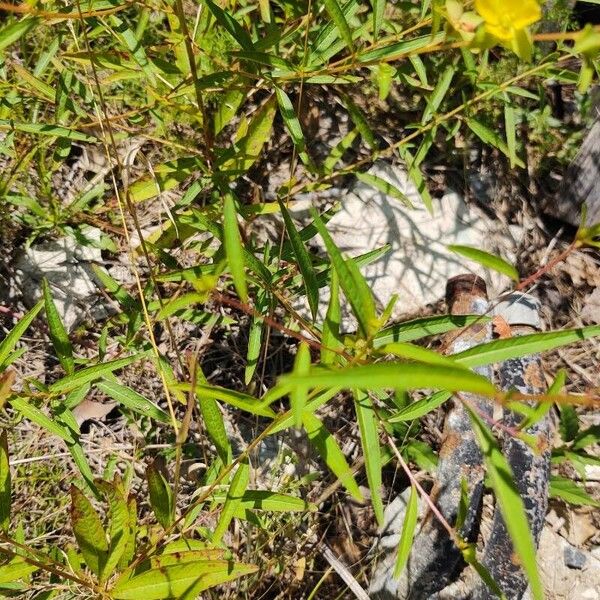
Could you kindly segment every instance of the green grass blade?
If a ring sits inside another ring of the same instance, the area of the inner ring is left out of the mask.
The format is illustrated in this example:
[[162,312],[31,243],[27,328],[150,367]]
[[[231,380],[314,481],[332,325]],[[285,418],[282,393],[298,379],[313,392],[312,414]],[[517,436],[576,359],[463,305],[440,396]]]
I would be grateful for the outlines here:
[[428,100],[427,105],[423,113],[421,124],[423,125],[430,121],[437,112],[449,88],[455,73],[455,66],[448,66],[437,83]]
[[36,123],[29,123],[17,122],[5,119],[0,119],[0,130],[15,130],[38,135],[49,136],[69,139],[79,141],[94,143],[98,141],[94,136],[83,133],[70,128],[48,124]]
[[479,345],[456,354],[452,355],[454,361],[470,368],[489,364],[555,349],[567,345],[600,335],[600,326],[593,325],[588,327],[566,330],[535,333],[511,338],[501,339]]
[[67,375],[71,375],[75,369],[73,354],[73,348],[66,330],[53,300],[48,282],[45,278],[43,281],[43,294],[45,306],[45,310],[48,322],[50,339],[60,362]]
[[237,219],[237,213],[234,200],[232,193],[227,192],[224,199],[223,210],[224,244],[229,267],[237,293],[241,300],[246,303],[248,300],[248,294],[244,264],[244,256],[240,234]]
[[[308,391],[306,386],[300,385],[291,390],[290,397],[291,409],[294,416],[294,423],[297,428],[300,428],[302,423],[302,414],[306,404]],[[311,358],[309,345],[302,341],[298,348],[297,354],[295,359],[293,373],[301,376],[306,374],[310,371]]]
[[330,298],[325,320],[323,324],[321,342],[320,356],[322,365],[329,365],[334,363],[338,355],[335,350],[342,348],[343,344],[340,339],[339,330],[341,319],[341,311],[339,295],[339,278],[335,269],[331,269]]
[[303,423],[307,433],[309,440],[327,466],[341,482],[349,493],[357,500],[362,501],[362,494],[343,453],[335,439],[320,420],[313,414],[309,412],[305,412],[302,417]]
[[373,13],[372,12],[373,24],[373,36],[376,41],[377,39],[383,22],[383,18],[385,10],[386,4],[386,0],[371,0],[372,7]]
[[453,395],[449,392],[445,391],[439,391],[428,397],[417,401],[407,406],[387,419],[388,422],[392,423],[412,420],[417,419],[434,410],[448,400]]
[[279,201],[280,209],[283,217],[286,230],[287,231],[294,254],[298,263],[298,267],[302,276],[303,282],[312,316],[315,320],[318,308],[318,286],[316,274],[309,254],[304,245],[288,211],[283,202]]
[[249,482],[250,472],[249,462],[246,457],[239,465],[230,485],[225,502],[218,521],[212,536],[212,542],[216,544],[220,543],[221,539],[228,528],[233,518],[236,511],[239,507]]
[[393,574],[394,578],[398,578],[406,566],[411,551],[418,518],[418,492],[414,484],[411,488],[411,490],[403,523],[402,531],[396,560]]
[[505,260],[500,257],[473,247],[461,245],[449,245],[448,249],[487,268],[494,270],[507,276],[517,283],[519,280],[519,274],[516,268]]
[[510,169],[514,168],[517,162],[516,144],[516,133],[515,110],[513,105],[508,102],[504,106],[504,115],[506,138],[508,151],[508,155],[510,162]]
[[337,0],[323,0],[323,3],[327,12],[332,20],[335,24],[342,38],[350,50],[353,51],[353,46],[352,33],[349,26],[341,6],[338,4]]
[[[510,152],[508,147],[498,134],[479,121],[471,117],[472,118],[467,118],[466,122],[468,126],[483,142],[496,148],[508,157],[510,158]],[[518,157],[514,157],[515,164],[521,168],[525,168],[525,164]]]
[[44,305],[44,301],[40,300],[30,311],[26,313],[4,339],[0,344],[0,371],[4,368],[7,361],[20,339],[33,321]]
[[482,451],[488,474],[498,504],[512,542],[521,564],[528,578],[533,598],[537,600],[543,600],[544,594],[537,567],[535,545],[530,530],[523,501],[515,484],[514,479],[510,466],[501,451],[492,433],[477,415],[466,406],[468,412]]
[[365,468],[371,494],[371,501],[378,524],[382,527],[384,520],[384,511],[381,493],[382,481],[382,463],[378,429],[378,421],[371,398],[364,391],[353,390],[354,403],[359,429],[363,454],[365,461]]
[[69,443],[74,443],[75,441],[69,429],[60,425],[55,421],[50,418],[38,408],[32,405],[25,399],[21,397],[15,397],[10,400],[11,406],[25,417],[47,431],[59,437]]
[[414,208],[407,196],[398,188],[384,179],[370,173],[362,172],[354,172],[355,176],[361,181],[374,188],[380,191],[384,194],[400,200],[404,205],[410,208]]

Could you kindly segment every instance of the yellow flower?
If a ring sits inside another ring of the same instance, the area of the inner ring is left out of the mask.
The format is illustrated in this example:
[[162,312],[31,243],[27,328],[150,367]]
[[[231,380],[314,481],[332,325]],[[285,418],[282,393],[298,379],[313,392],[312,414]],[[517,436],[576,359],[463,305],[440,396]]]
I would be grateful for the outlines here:
[[475,0],[475,9],[484,20],[486,31],[505,44],[512,45],[516,38],[522,36],[525,28],[541,19],[541,9],[537,0]]

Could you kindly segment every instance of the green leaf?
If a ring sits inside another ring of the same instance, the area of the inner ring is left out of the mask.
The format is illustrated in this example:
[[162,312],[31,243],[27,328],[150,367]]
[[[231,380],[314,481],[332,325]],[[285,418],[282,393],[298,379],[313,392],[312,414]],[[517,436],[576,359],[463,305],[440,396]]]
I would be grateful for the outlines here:
[[378,150],[378,145],[374,134],[365,117],[362,112],[348,94],[341,94],[342,101],[347,110],[350,117],[360,134],[362,138],[369,147],[374,150]]
[[120,359],[117,359],[85,368],[54,383],[48,388],[51,393],[66,393],[124,367],[135,362],[148,354],[144,352]]
[[126,572],[116,583],[110,592],[112,598],[116,600],[163,600],[169,598],[181,598],[192,589],[196,595],[207,589],[252,573],[256,571],[257,567],[247,564],[221,560],[201,560],[180,564],[164,565],[155,569],[151,569],[133,577],[129,578],[130,573]]
[[[223,416],[216,400],[210,394],[202,393],[196,388],[196,396],[199,410],[209,437],[214,444],[218,455],[224,465],[228,465],[231,461],[232,451],[226,431]],[[209,387],[204,376],[197,365],[196,379],[198,383]]]
[[475,322],[484,324],[489,322],[490,318],[480,315],[443,315],[439,316],[426,317],[400,323],[393,325],[382,330],[375,335],[373,342],[374,348],[380,348],[392,342],[407,342],[417,340],[422,338],[447,332],[471,325]]
[[111,380],[104,380],[96,383],[96,388],[104,393],[123,406],[143,416],[152,418],[162,423],[171,423],[171,419],[168,413],[140,394],[130,388]]
[[465,257],[485,267],[501,273],[507,276],[518,283],[519,275],[515,267],[503,259],[497,256],[473,247],[460,245],[448,245],[449,250]]
[[550,479],[549,486],[549,496],[559,498],[571,504],[589,506],[600,508],[600,503],[589,495],[583,488],[571,480],[560,476],[553,475]]
[[323,3],[327,12],[332,20],[335,24],[341,36],[350,50],[352,51],[353,49],[352,33],[344,15],[344,13],[341,7],[336,0],[323,0]]
[[[310,503],[298,497],[274,492],[266,490],[246,490],[243,495],[239,504],[239,508],[243,510],[260,510],[272,512],[292,512],[313,511],[317,509],[316,505]],[[218,502],[224,502],[227,496],[215,494],[214,500]]]
[[302,418],[310,443],[314,446],[320,456],[327,466],[340,481],[351,495],[360,502],[363,498],[361,492],[343,453],[335,439],[320,420],[311,412],[305,411]]
[[354,172],[355,176],[361,181],[374,188],[380,191],[384,194],[400,200],[404,205],[410,208],[414,208],[407,196],[398,188],[381,177],[365,172]]
[[459,366],[451,357],[445,356],[435,351],[406,342],[393,342],[386,345],[380,349],[382,353],[391,354],[406,359],[424,363],[443,365],[454,367]]
[[27,16],[22,19],[9,24],[4,27],[0,30],[0,52],[4,51],[9,46],[16,42],[24,35],[40,22],[40,18]]
[[537,569],[535,545],[530,530],[523,501],[515,484],[513,474],[509,464],[503,455],[493,435],[480,418],[466,406],[474,430],[477,436],[484,458],[489,478],[508,532],[521,564],[528,578],[533,598],[537,600],[543,600],[543,589]]
[[71,433],[67,428],[60,425],[55,421],[50,418],[38,408],[30,404],[27,399],[20,397],[15,397],[10,400],[11,406],[25,417],[52,434],[56,435],[69,443],[74,443],[75,441]]
[[377,40],[383,21],[384,11],[385,13],[386,0],[371,0],[372,7],[373,11],[372,15],[373,19],[373,36],[375,41]]
[[[292,412],[294,416],[295,427],[300,428],[302,423],[302,414],[306,404],[308,390],[306,386],[299,385],[290,391],[290,400]],[[295,359],[293,373],[301,376],[307,374],[310,369],[311,360],[310,349],[306,342],[301,342],[298,348],[297,354]]]
[[[510,152],[507,146],[497,133],[479,121],[471,117],[466,120],[468,126],[483,142],[496,148],[508,157],[510,158]],[[525,164],[517,157],[514,156],[515,164],[521,168],[525,168]]]
[[2,341],[0,344],[0,370],[4,369],[7,361],[20,339],[40,311],[44,304],[43,300],[40,300],[30,311],[26,313]]
[[504,111],[505,129],[507,141],[508,155],[510,162],[510,169],[514,168],[517,162],[516,145],[516,134],[515,111],[514,106],[507,101],[504,106]]
[[405,568],[411,551],[418,518],[418,493],[416,487],[412,484],[411,490],[403,523],[402,531],[398,549],[397,557],[395,562],[393,576],[397,579]]
[[359,54],[358,59],[361,63],[366,63],[397,60],[402,57],[409,55],[430,46],[433,47],[446,40],[446,32],[439,32],[434,35],[429,34],[408,40],[395,43],[363,52]]
[[244,375],[244,381],[246,385],[249,385],[255,373],[260,355],[263,329],[263,320],[253,316],[248,335],[248,346],[246,358],[246,365]]
[[362,285],[355,272],[349,267],[349,263],[344,258],[331,237],[317,212],[312,210],[312,214],[316,228],[324,242],[333,265],[339,277],[340,283],[345,295],[351,306],[356,317],[362,333],[365,337],[369,337],[375,330],[377,321],[372,293],[366,284]]
[[99,516],[83,493],[75,486],[71,484],[71,521],[73,532],[80,550],[87,565],[96,576],[100,576],[106,562],[109,547],[107,542],[106,535]]
[[244,265],[244,255],[237,220],[237,213],[233,196],[229,191],[225,196],[223,208],[224,245],[230,271],[236,290],[242,302],[246,303],[248,300],[248,295]]
[[381,493],[382,481],[382,463],[378,429],[378,421],[371,398],[364,391],[353,390],[354,403],[361,440],[362,449],[365,462],[365,468],[371,494],[371,502],[379,526],[383,526],[384,518],[384,511]]
[[249,35],[234,18],[211,0],[203,0],[217,21],[245,51],[254,51],[254,45]]
[[579,450],[584,448],[590,445],[600,443],[600,425],[592,425],[584,430],[577,434],[573,441],[572,450]]
[[318,308],[318,287],[316,274],[312,264],[311,258],[303,243],[288,211],[283,202],[279,201],[280,209],[283,217],[286,230],[287,231],[294,254],[298,263],[298,267],[302,276],[303,282],[312,316],[315,320]]
[[559,430],[561,437],[564,442],[569,442],[574,440],[579,432],[579,419],[573,406],[565,405],[560,407],[560,415]]
[[6,564],[0,566],[0,585],[4,585],[15,582],[22,579],[28,579],[29,575],[40,569],[40,566],[29,564],[26,557],[17,556]]
[[54,303],[47,279],[43,279],[43,294],[50,338],[61,364],[67,375],[71,375],[74,371],[74,366],[73,349],[66,330]]
[[96,137],[65,127],[39,123],[29,123],[17,122],[6,119],[0,119],[0,129],[10,131],[14,130],[32,134],[56,137],[79,141],[94,143],[98,141]]
[[441,104],[451,84],[455,71],[455,67],[452,65],[445,69],[427,101],[427,105],[423,113],[421,124],[424,125],[436,115]]
[[212,536],[212,542],[216,544],[220,543],[221,539],[228,528],[233,518],[236,511],[239,507],[249,482],[250,470],[248,459],[246,457],[238,466],[237,470],[231,482],[223,508]]
[[307,375],[287,374],[280,379],[281,385],[306,385],[312,388],[342,387],[374,390],[393,389],[400,389],[404,390],[430,388],[439,388],[451,391],[461,391],[491,395],[495,392],[494,386],[485,378],[466,369],[436,365],[416,363],[397,363],[388,362],[347,367],[331,371],[316,367],[311,368]]
[[0,435],[0,529],[6,534],[9,530],[11,506],[11,479],[8,444],[7,431],[4,429]]
[[587,327],[576,329],[535,333],[511,338],[501,339],[479,345],[451,356],[458,363],[471,368],[503,361],[553,349],[600,335],[600,326],[595,325]]
[[331,269],[330,298],[325,320],[323,324],[322,332],[320,353],[321,363],[324,365],[330,365],[334,363],[338,354],[334,351],[343,347],[339,334],[339,328],[341,320],[341,312],[339,296],[339,277],[335,269]]
[[[195,393],[198,395],[207,395],[258,416],[270,418],[274,418],[276,415],[274,411],[263,404],[263,402],[252,396],[239,392],[218,386],[214,386],[206,384],[197,383],[195,387]],[[182,383],[174,386],[176,390],[189,391],[192,385],[186,383]]]
[[149,497],[151,506],[158,521],[166,530],[174,523],[175,511],[173,493],[170,486],[162,472],[162,465],[160,460],[156,459],[146,468],[146,478],[148,483]]
[[331,151],[329,155],[323,163],[322,167],[324,172],[328,174],[331,173],[342,158],[346,151],[351,147],[359,132],[357,128],[354,128],[349,131],[338,143]]
[[417,419],[434,410],[448,400],[453,395],[449,392],[445,391],[440,391],[426,398],[416,401],[397,412],[386,420],[391,423],[406,421]]

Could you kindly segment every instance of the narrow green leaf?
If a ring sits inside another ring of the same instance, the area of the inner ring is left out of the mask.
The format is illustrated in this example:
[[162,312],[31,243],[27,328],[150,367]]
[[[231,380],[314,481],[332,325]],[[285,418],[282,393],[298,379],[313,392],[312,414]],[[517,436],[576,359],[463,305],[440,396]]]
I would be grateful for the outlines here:
[[69,443],[75,442],[70,431],[65,427],[63,427],[49,417],[38,408],[30,404],[27,399],[20,397],[15,397],[10,400],[11,406],[25,417],[50,433],[56,435]]
[[238,466],[237,470],[231,482],[224,505],[212,537],[212,542],[216,544],[220,543],[221,539],[228,528],[234,516],[234,514],[239,507],[248,484],[250,473],[250,466],[246,457]]
[[589,427],[578,433],[573,441],[572,450],[579,450],[584,448],[590,445],[600,443],[600,425],[593,425]]
[[24,35],[40,22],[40,18],[27,16],[22,19],[9,24],[4,27],[0,30],[0,52],[4,51],[7,47],[16,42]]
[[507,101],[504,106],[504,112],[505,128],[509,160],[511,169],[517,164],[516,142],[516,132],[515,111],[513,105]]
[[105,564],[108,552],[108,545],[105,532],[99,516],[83,493],[72,484],[71,489],[71,521],[73,532],[82,555],[87,565],[96,576],[100,575]]
[[366,63],[396,60],[400,58],[411,54],[428,47],[434,47],[446,40],[446,32],[439,32],[432,36],[429,34],[408,40],[395,43],[363,52],[358,56],[358,60],[362,63]]
[[169,414],[152,402],[140,394],[128,387],[111,380],[102,380],[96,384],[96,388],[104,393],[123,406],[143,416],[149,417],[166,424],[171,423]]
[[476,346],[451,356],[455,361],[470,368],[503,361],[553,349],[600,335],[600,326],[595,325],[577,329],[536,333],[510,338],[497,340]]
[[407,563],[411,551],[418,518],[418,492],[414,484],[411,488],[411,490],[403,523],[402,531],[396,560],[393,574],[394,578],[399,578]]
[[79,141],[94,143],[98,141],[96,137],[62,126],[57,126],[49,124],[16,122],[8,119],[0,119],[0,129],[9,131],[14,130],[32,134],[56,137]]
[[490,318],[480,315],[440,315],[442,316],[425,317],[393,325],[382,330],[375,335],[373,343],[375,348],[380,348],[392,342],[408,342],[466,327],[476,322],[484,324],[489,322]]
[[7,431],[4,429],[0,435],[0,529],[6,534],[9,530],[11,506],[11,479],[8,444]]
[[378,150],[378,146],[375,135],[362,112],[348,94],[341,94],[342,101],[347,110],[350,117],[360,134],[362,138],[369,147],[374,150]]
[[347,367],[332,371],[313,367],[307,375],[287,374],[280,379],[281,385],[307,385],[311,388],[342,387],[374,390],[391,389],[414,389],[439,388],[451,391],[461,391],[491,395],[495,392],[494,386],[484,377],[462,368],[418,363],[388,363],[380,363]]
[[384,194],[400,200],[404,205],[410,208],[414,208],[407,196],[398,188],[384,179],[370,173],[362,172],[354,172],[356,177],[368,185],[380,191]]
[[[195,394],[197,399],[198,407],[209,437],[214,444],[218,455],[224,465],[228,465],[231,461],[232,451],[226,431],[223,416],[220,408],[217,402],[212,395],[206,393],[202,393],[196,388]],[[208,387],[208,383],[197,365],[197,383]]]
[[226,193],[224,200],[223,209],[224,242],[226,255],[236,290],[242,302],[248,302],[248,295],[244,265],[244,257],[239,229],[237,221],[237,213],[232,193]]
[[49,388],[50,393],[65,393],[85,385],[86,384],[124,367],[138,360],[148,354],[144,352],[127,357],[91,366],[74,373],[52,384]]
[[573,441],[579,433],[579,418],[573,406],[565,405],[560,407],[560,413],[559,430],[562,440],[567,443]]
[[[310,50],[312,55],[311,64],[323,64],[325,54],[340,37],[340,33],[333,20],[326,20],[324,24],[317,34]],[[348,0],[341,8],[343,14],[346,20],[353,18],[361,6],[359,0]]]
[[352,51],[353,49],[352,33],[343,12],[341,7],[336,0],[323,0],[324,6],[330,17],[335,24],[341,36],[350,50]]
[[254,51],[254,45],[249,35],[243,27],[228,13],[221,8],[211,0],[203,0],[217,21],[233,38],[245,51]]
[[363,290],[357,284],[353,272],[349,269],[347,261],[343,257],[324,225],[317,212],[313,210],[312,213],[315,225],[324,242],[333,265],[339,277],[340,283],[345,295],[351,306],[356,317],[362,333],[365,337],[369,337],[374,330],[376,323],[376,315],[374,311],[374,303],[372,295],[369,290],[370,300],[364,297]]
[[[290,391],[290,400],[292,412],[294,416],[295,427],[300,428],[302,421],[302,415],[307,399],[308,390],[306,386],[299,385]],[[309,372],[311,361],[310,348],[306,342],[301,342],[298,348],[297,354],[295,359],[293,372],[298,375],[302,376]]]
[[339,277],[335,269],[331,269],[330,298],[325,320],[323,324],[322,333],[320,355],[322,365],[328,365],[333,364],[338,356],[335,350],[340,349],[343,345],[340,339],[339,330],[341,319],[341,310],[339,296]]
[[367,393],[357,390],[353,391],[354,403],[361,440],[362,449],[365,462],[365,468],[371,494],[371,502],[379,526],[383,526],[384,518],[384,511],[381,493],[382,481],[382,463],[378,429],[378,420],[371,399]]
[[515,484],[513,474],[509,464],[503,455],[493,435],[477,414],[467,408],[473,428],[477,436],[484,458],[489,478],[498,504],[512,542],[521,564],[528,578],[533,598],[537,600],[543,600],[543,589],[537,569],[535,545],[530,530],[523,501]]
[[399,357],[414,361],[433,364],[444,365],[451,367],[456,367],[457,363],[450,357],[442,355],[435,351],[406,342],[393,342],[381,348],[382,353],[391,354]]
[[[490,129],[482,123],[471,117],[466,120],[468,126],[483,142],[496,148],[508,157],[510,158],[510,151],[505,143],[496,132]],[[525,168],[525,164],[517,157],[514,156],[515,164],[521,168]]]
[[[313,511],[317,509],[316,505],[310,503],[298,497],[265,490],[246,490],[243,495],[239,505],[240,509],[247,510],[260,510],[272,512],[292,512]],[[224,502],[226,498],[226,494],[220,495],[216,493],[213,499],[218,502]]]
[[54,303],[47,279],[43,279],[43,293],[50,338],[59,360],[67,375],[71,375],[75,368],[73,354],[73,349],[66,330]]
[[316,318],[318,307],[318,287],[316,274],[309,254],[304,245],[288,211],[283,202],[279,201],[280,209],[283,217],[286,230],[290,239],[294,254],[298,263],[298,267],[301,273],[309,305],[313,319]]
[[434,410],[448,400],[453,395],[449,392],[445,391],[439,391],[428,397],[417,401],[407,406],[387,419],[388,422],[392,423],[412,420],[417,419]]
[[550,479],[549,486],[549,496],[559,498],[571,504],[575,505],[592,506],[600,509],[600,503],[589,495],[582,487],[577,485],[574,481],[560,476],[553,475]]
[[507,276],[517,283],[519,280],[519,273],[515,267],[500,257],[470,246],[458,245],[449,245],[448,247],[451,251],[463,256],[485,267],[501,273]]
[[44,301],[40,300],[30,311],[26,313],[2,341],[0,344],[0,369],[3,369],[6,365],[7,360],[11,354],[22,336],[40,311],[44,305]]
[[308,436],[309,440],[327,466],[341,482],[349,493],[357,500],[362,501],[362,494],[343,453],[335,439],[320,420],[313,414],[309,412],[304,412],[302,416],[302,420]]
[[163,600],[167,598],[181,598],[192,589],[196,595],[205,590],[223,583],[237,579],[256,571],[257,567],[247,564],[221,560],[212,561],[207,560],[167,565],[152,569],[130,578],[127,571],[116,583],[110,592],[112,598],[116,600]]
[[386,4],[386,0],[371,0],[372,7],[373,13],[372,12],[373,22],[373,36],[376,41],[377,39],[383,22],[383,18],[385,10]]
[[359,132],[357,128],[354,128],[349,131],[338,143],[331,151],[329,155],[325,160],[323,164],[323,171],[328,174],[331,173],[342,158],[346,151],[351,147]]
[[146,468],[146,477],[148,485],[150,504],[159,523],[166,529],[170,527],[174,522],[175,512],[173,493],[170,486],[162,472],[162,464],[160,460],[156,459]]
[[427,105],[423,113],[421,124],[423,125],[430,121],[437,112],[451,84],[455,71],[455,66],[451,65],[446,68],[438,81],[427,102]]

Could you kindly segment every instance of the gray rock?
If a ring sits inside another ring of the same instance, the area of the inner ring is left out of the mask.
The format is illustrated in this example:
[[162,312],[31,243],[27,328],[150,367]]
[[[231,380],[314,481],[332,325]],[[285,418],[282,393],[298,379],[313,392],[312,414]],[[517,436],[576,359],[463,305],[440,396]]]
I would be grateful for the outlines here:
[[564,562],[567,567],[574,569],[582,569],[585,565],[587,561],[587,557],[586,554],[575,548],[567,544],[564,548]]

